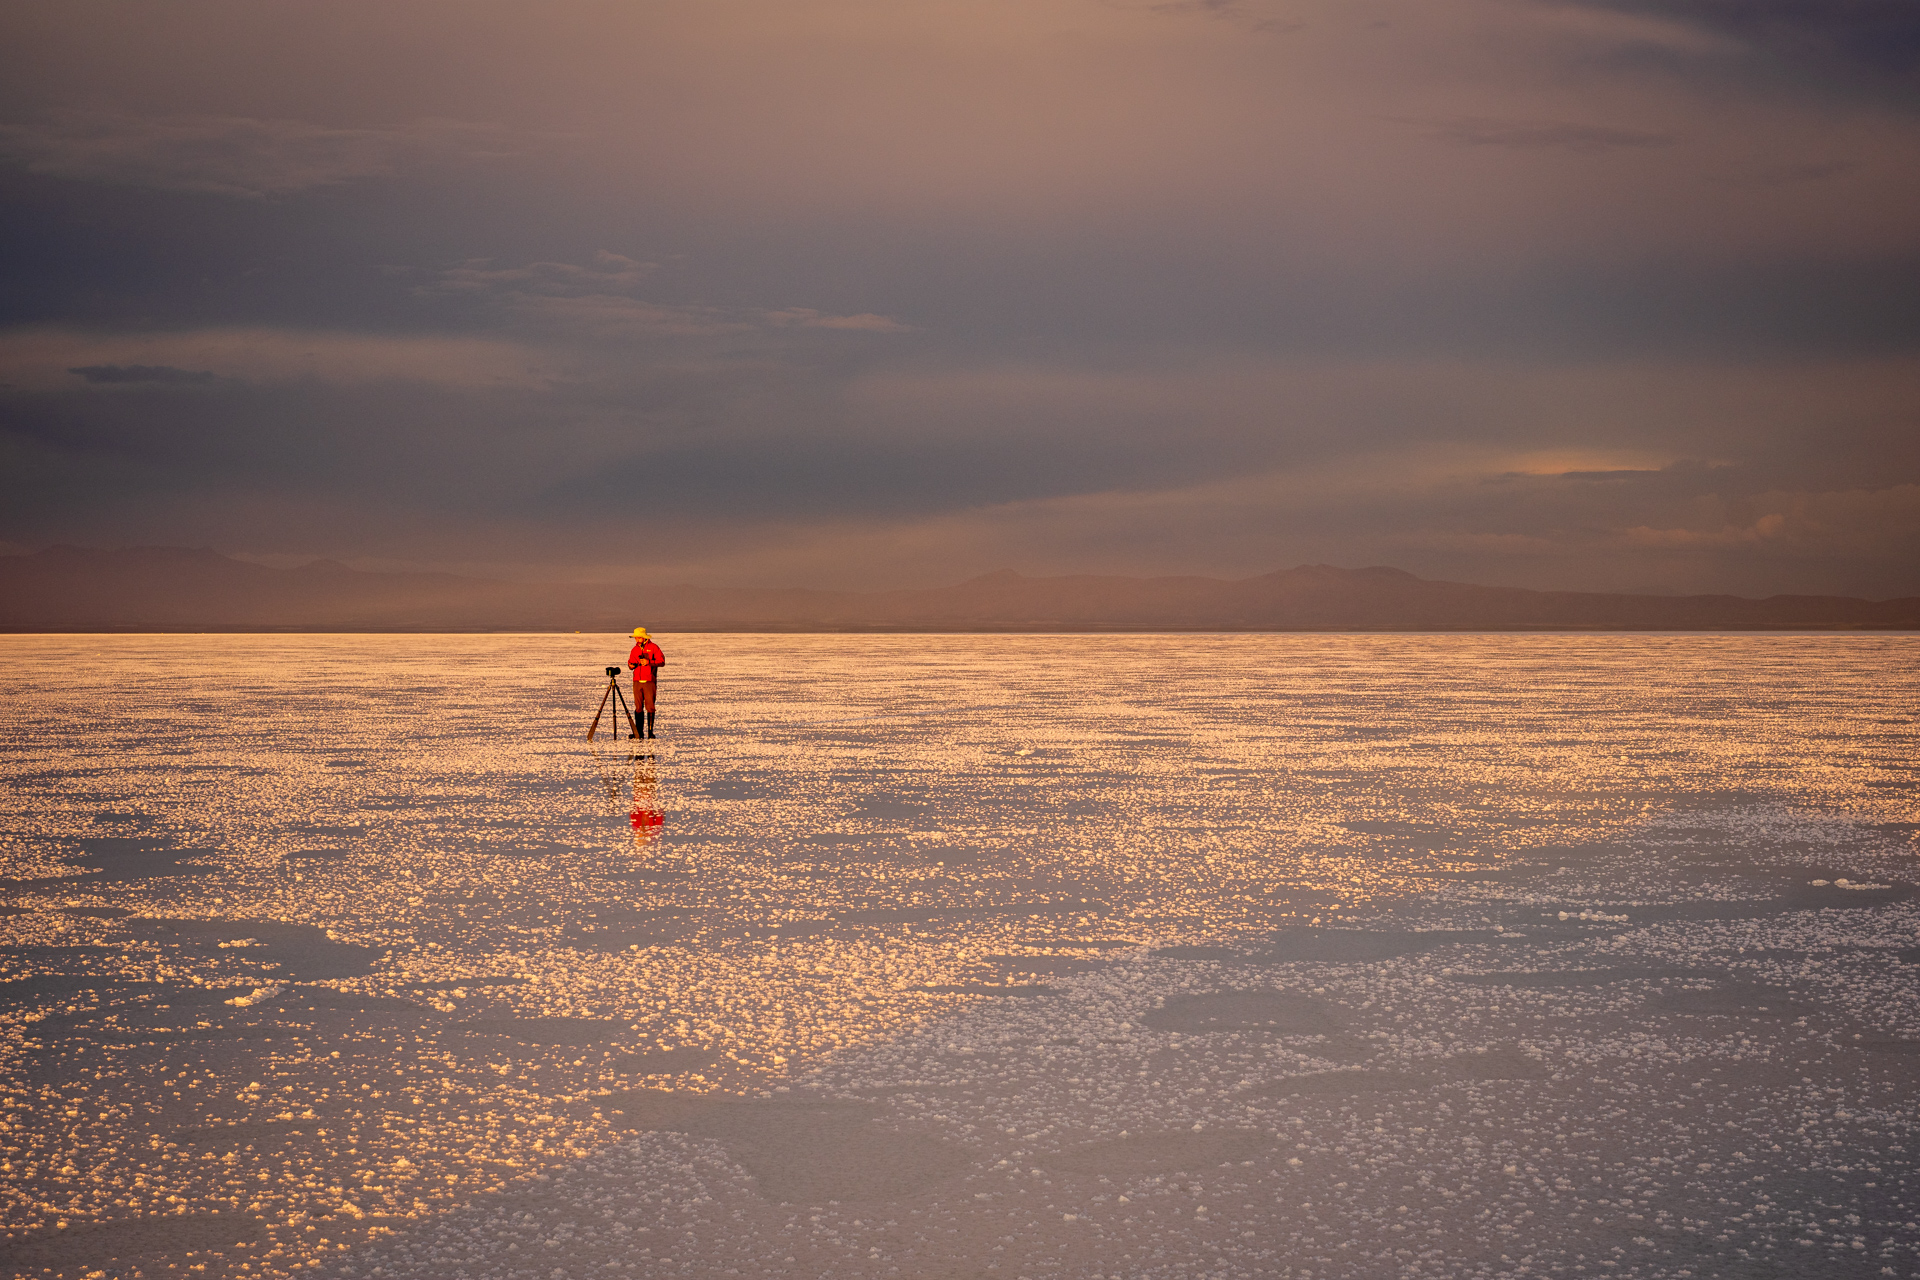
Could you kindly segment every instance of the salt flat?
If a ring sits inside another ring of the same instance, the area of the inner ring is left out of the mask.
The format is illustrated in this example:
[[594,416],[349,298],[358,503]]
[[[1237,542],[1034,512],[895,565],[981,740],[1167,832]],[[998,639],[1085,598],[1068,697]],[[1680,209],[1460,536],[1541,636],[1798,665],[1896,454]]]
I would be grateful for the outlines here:
[[1147,1277],[1920,1275],[1913,1135],[1920,1058],[1915,643],[1909,636],[1233,636],[670,637],[656,743],[583,739],[618,639],[566,636],[206,636],[6,637],[0,999],[2,1261],[20,1275]]

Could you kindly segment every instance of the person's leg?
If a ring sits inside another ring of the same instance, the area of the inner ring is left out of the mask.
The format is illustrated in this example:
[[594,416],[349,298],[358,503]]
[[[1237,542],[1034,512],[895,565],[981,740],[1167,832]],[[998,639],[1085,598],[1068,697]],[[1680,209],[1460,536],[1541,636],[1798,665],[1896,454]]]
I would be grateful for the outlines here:
[[636,676],[633,682],[633,703],[634,733],[636,737],[646,737],[646,722],[643,708],[645,694],[651,687],[650,682],[643,682]]
[[646,736],[650,739],[655,737],[654,730],[655,708],[658,684],[658,676],[656,671],[654,679],[646,683],[646,699],[645,726]]

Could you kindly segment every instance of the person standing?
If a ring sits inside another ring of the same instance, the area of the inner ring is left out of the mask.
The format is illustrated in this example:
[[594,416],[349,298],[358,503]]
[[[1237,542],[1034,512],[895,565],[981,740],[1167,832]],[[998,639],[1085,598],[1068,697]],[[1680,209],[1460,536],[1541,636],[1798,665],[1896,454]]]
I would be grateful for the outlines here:
[[650,637],[645,627],[636,627],[631,634],[634,641],[627,663],[633,674],[633,705],[635,713],[641,720],[645,738],[655,738],[654,728],[658,671],[667,662],[664,653]]

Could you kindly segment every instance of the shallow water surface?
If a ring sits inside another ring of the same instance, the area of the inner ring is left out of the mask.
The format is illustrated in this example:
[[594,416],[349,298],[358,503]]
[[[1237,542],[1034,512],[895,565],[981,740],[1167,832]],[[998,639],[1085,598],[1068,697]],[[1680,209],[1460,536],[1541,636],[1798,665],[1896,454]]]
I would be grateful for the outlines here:
[[668,637],[657,741],[585,734],[621,640],[572,636],[8,636],[0,918],[0,1083],[5,1095],[0,1261],[22,1275],[644,1276],[1347,1277],[1483,1275],[1916,1275],[1913,1152],[1917,1080],[1915,640],[1904,636],[700,636]]

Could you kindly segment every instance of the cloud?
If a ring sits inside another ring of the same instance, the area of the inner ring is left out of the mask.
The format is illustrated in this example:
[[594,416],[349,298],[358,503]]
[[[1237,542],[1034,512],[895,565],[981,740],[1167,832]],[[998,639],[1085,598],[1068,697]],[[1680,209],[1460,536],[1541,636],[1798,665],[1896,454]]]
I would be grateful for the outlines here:
[[458,300],[483,309],[501,322],[536,331],[605,340],[641,338],[713,338],[789,329],[810,329],[873,333],[908,333],[914,328],[894,318],[873,313],[834,314],[807,307],[772,308],[655,301],[639,296],[660,267],[601,249],[587,265],[542,261],[513,267],[496,267],[491,260],[475,260],[442,270],[435,281],[415,288],[417,296]]
[[[81,0],[1,17],[0,194],[10,272],[0,311],[0,538],[198,542],[278,554],[860,585],[967,576],[982,569],[1250,572],[1301,560],[1398,563],[1425,574],[1540,584],[1892,588],[1919,573],[1898,504],[1871,518],[1834,497],[1920,482],[1920,223],[1920,121],[1882,72],[1832,75],[1863,7],[1666,0],[1446,0],[1329,4],[1292,0],[716,0],[666,7],[574,0],[257,7],[212,0]],[[645,564],[626,519],[645,500]]]
[[[748,537],[742,528],[700,524],[684,542],[660,546],[647,563],[599,562],[599,574],[641,581],[853,586],[955,580],[998,566],[1038,575],[1084,572],[1245,576],[1304,562],[1388,563],[1438,578],[1595,590],[1916,593],[1920,582],[1902,560],[1920,552],[1920,487],[1898,485],[1876,490],[1777,490],[1745,498],[1674,485],[1675,475],[1648,474],[1629,495],[1567,500],[1565,488],[1544,481],[1534,493],[1508,488],[1490,502],[1485,485],[1498,458],[1464,459],[1438,447],[1409,455],[1373,454],[1195,484],[1054,496],[884,518],[767,522]],[[1677,522],[1657,527],[1621,521],[1635,510]],[[1737,509],[1750,512],[1739,525],[1719,524]]]
[[510,133],[495,126],[448,120],[424,120],[396,128],[340,128],[299,120],[213,115],[140,116],[68,110],[32,122],[0,124],[0,158],[34,173],[76,181],[262,199],[384,175],[436,159],[481,159],[511,154]]
[[[868,586],[960,579],[1004,564],[1031,573],[1093,572],[1250,574],[1298,562],[1391,563],[1434,577],[1604,589],[1920,591],[1920,504],[1909,481],[1915,445],[1896,447],[1880,424],[1910,421],[1916,382],[1912,361],[1846,361],[1810,368],[1629,363],[1551,367],[1390,360],[1139,362],[1066,368],[1043,362],[926,368],[927,354],[870,367],[771,343],[727,356],[706,343],[552,348],[497,339],[432,340],[226,330],[162,335],[0,334],[0,370],[23,389],[0,397],[9,479],[7,537],[166,539],[272,554],[411,560],[479,571],[650,581]],[[96,387],[65,371],[110,363],[216,372],[214,383]],[[628,514],[641,501],[649,518],[645,555],[633,550]]]
[[764,311],[759,314],[765,322],[778,327],[796,327],[884,333],[898,333],[911,332],[913,328],[890,317],[869,313],[846,315],[831,315],[809,308],[792,307],[783,309]]
[[100,384],[153,383],[171,385],[199,384],[213,381],[217,375],[210,371],[196,371],[162,365],[108,365],[75,366],[66,371],[89,383]]
[[1430,136],[1461,146],[1559,150],[1577,153],[1598,153],[1623,149],[1665,148],[1679,141],[1675,134],[1568,122],[1542,122],[1467,118],[1430,122]]
[[1617,531],[1624,548],[1670,551],[1760,551],[1793,558],[1835,555],[1856,556],[1874,554],[1892,546],[1913,546],[1920,541],[1920,485],[1901,484],[1877,488],[1818,492],[1800,491],[1770,491],[1734,500],[1711,494],[1700,499],[1689,523],[1666,527],[1635,525]]
[[658,264],[639,261],[600,249],[588,266],[557,262],[536,262],[513,268],[495,268],[490,260],[477,260],[444,270],[429,290],[450,294],[508,293],[525,296],[574,297],[630,293],[658,271]]
[[116,385],[214,388],[223,381],[259,384],[324,382],[340,386],[414,384],[456,389],[540,389],[573,363],[566,356],[495,338],[359,334],[346,332],[239,327],[132,334],[98,333],[67,328],[39,327],[0,331],[0,379],[20,390],[66,391],[75,376],[90,386]]
[[1132,0],[1103,0],[1111,7],[1118,9],[1131,8],[1162,16],[1182,17],[1194,16],[1236,23],[1256,32],[1289,32],[1301,29],[1305,24],[1296,17],[1290,5],[1269,3],[1247,3],[1242,0]]
[[1908,0],[1575,0],[1590,6],[1684,22],[1705,30],[1726,33],[1783,56],[1809,62],[1840,65],[1910,80],[1920,73],[1920,8]]
[[1821,183],[1853,173],[1861,167],[1857,162],[1841,159],[1820,160],[1761,165],[1749,173],[1731,176],[1724,180],[1730,184],[1757,187],[1785,187],[1809,183]]

